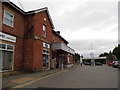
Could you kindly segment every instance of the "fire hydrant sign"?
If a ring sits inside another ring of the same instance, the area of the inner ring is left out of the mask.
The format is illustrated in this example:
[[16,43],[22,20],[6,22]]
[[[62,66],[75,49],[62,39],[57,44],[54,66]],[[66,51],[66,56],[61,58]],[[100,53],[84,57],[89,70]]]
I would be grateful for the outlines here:
[[0,32],[0,40],[3,40],[11,42],[16,43],[16,37],[15,37],[11,35],[10,35]]

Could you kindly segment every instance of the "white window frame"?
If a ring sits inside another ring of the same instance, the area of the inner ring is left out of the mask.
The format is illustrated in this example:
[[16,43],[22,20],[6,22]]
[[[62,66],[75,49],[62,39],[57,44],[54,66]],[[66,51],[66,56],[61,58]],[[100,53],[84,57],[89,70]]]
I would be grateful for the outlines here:
[[[1,51],[9,51],[13,52],[13,56],[12,69],[10,70],[4,70],[0,71],[0,72],[13,71],[14,69],[14,52],[15,46],[10,44],[2,43],[0,41],[0,44],[5,44],[6,46],[6,48],[4,49],[2,49],[0,48]],[[8,45],[13,46],[13,50],[11,50],[7,49],[7,44]]]
[[42,49],[46,51],[41,53],[45,54],[49,55],[50,51],[46,49]]
[[[42,36],[45,37],[46,37],[46,26],[47,25],[43,24],[43,29]],[[44,34],[44,32],[45,32],[45,33]]]
[[[4,10],[4,11],[3,24],[4,24],[8,26],[13,27],[14,25],[14,15],[8,11],[6,10]],[[12,20],[10,20],[12,23],[12,25],[9,25],[5,23],[5,17],[6,19],[5,15],[5,11],[6,12],[13,16]]]

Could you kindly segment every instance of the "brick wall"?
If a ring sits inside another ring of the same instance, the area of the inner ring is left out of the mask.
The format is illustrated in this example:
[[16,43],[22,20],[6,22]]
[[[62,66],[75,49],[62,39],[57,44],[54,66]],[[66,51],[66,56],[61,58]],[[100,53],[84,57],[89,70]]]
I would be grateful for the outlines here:
[[3,19],[4,11],[5,10],[6,10],[13,14],[14,16],[14,22],[13,27],[8,26],[4,24],[2,24],[3,28],[2,26],[2,32],[5,32],[9,34],[23,38],[24,37],[25,23],[25,16],[21,13],[13,8],[8,4],[7,3],[3,3],[2,7],[3,5],[2,10],[3,14],[2,12],[2,17]]
[[8,26],[2,23],[2,30],[1,31],[8,34],[12,35],[16,37],[16,43],[13,45],[15,45],[14,56],[14,70],[21,70],[23,67],[23,41],[25,26],[25,18],[23,14],[22,14],[18,11],[12,7],[8,4],[7,3],[3,3],[2,6],[2,21],[3,23],[3,19],[4,15],[3,17],[4,13],[4,10],[6,10],[14,15],[14,23],[13,27]]

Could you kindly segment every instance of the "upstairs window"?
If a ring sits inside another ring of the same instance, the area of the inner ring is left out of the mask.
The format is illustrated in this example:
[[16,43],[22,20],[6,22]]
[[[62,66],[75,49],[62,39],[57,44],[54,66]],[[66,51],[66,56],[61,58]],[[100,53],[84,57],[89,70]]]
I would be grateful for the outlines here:
[[46,25],[43,24],[43,29],[42,36],[45,37],[46,37]]
[[5,10],[4,11],[4,19],[3,23],[6,25],[13,27],[13,23],[14,15],[9,12]]

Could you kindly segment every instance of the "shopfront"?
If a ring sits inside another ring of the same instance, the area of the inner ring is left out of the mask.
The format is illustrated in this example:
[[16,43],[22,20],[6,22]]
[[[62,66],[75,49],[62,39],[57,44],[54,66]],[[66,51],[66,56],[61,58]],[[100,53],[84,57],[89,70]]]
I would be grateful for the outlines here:
[[15,48],[14,44],[16,41],[16,37],[3,33],[0,32],[0,41],[1,39],[0,46],[0,57],[1,69],[0,73],[2,71],[6,71],[13,70],[14,66],[13,63],[14,65],[14,46]]

